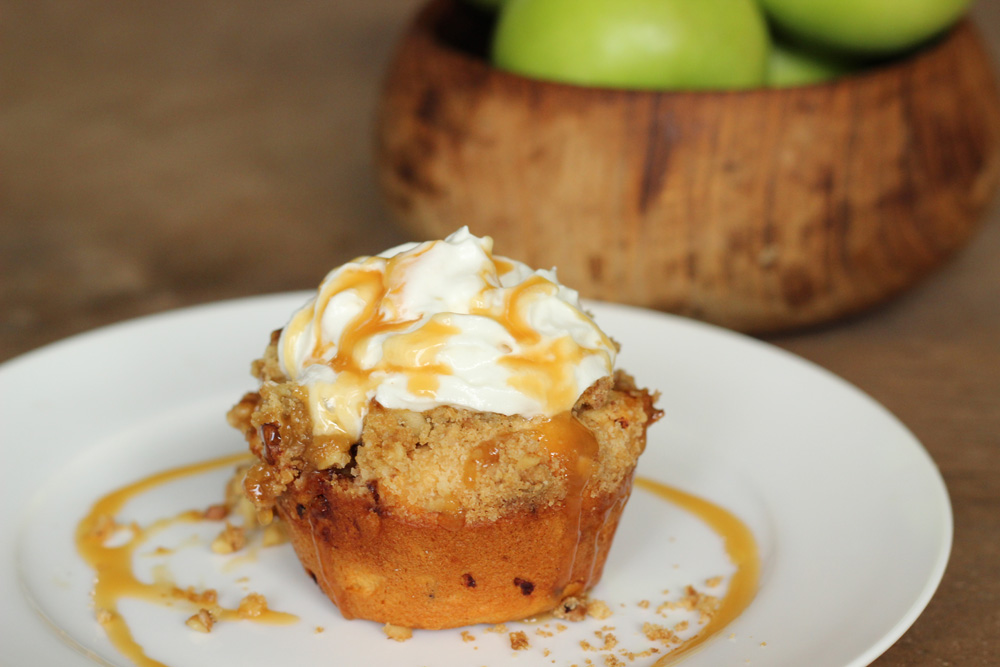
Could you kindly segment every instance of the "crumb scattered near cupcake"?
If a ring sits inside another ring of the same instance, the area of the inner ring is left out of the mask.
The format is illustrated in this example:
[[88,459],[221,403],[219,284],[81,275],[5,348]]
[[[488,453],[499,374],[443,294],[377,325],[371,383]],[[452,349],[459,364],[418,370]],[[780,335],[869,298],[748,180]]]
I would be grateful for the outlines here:
[[640,652],[629,651],[624,649],[619,653],[629,661],[633,662],[636,660],[644,659],[656,655],[660,653],[660,648],[652,647]]
[[699,613],[701,623],[707,623],[718,611],[721,604],[721,598],[700,592],[692,586],[688,585],[685,590],[685,594],[679,600],[667,601],[657,607],[657,613],[675,610],[695,611]]
[[570,597],[564,599],[551,613],[557,618],[576,622],[582,620],[586,617],[588,605],[586,599],[581,597]]
[[673,630],[665,626],[646,622],[642,625],[642,631],[646,638],[651,641],[656,641],[668,646],[680,644],[682,640],[679,638]]
[[268,609],[267,600],[265,596],[257,593],[251,593],[240,600],[237,611],[240,618],[256,618],[262,616]]
[[211,632],[216,620],[215,616],[207,609],[201,608],[198,612],[189,617],[186,621],[186,625],[193,630],[198,632],[207,633]]
[[530,648],[530,643],[525,632],[521,631],[509,632],[509,636],[510,645],[513,650],[525,650]]
[[608,605],[603,600],[595,599],[590,601],[587,608],[587,616],[600,620],[603,620],[612,617],[613,613]]
[[211,549],[214,553],[223,555],[230,554],[240,550],[246,545],[247,541],[246,534],[242,526],[236,526],[226,521],[225,527],[213,541],[211,544]]
[[388,638],[398,642],[403,642],[412,638],[413,633],[411,628],[404,627],[387,623],[383,627],[383,632]]
[[[639,619],[628,615],[624,622],[631,628],[622,628],[620,622],[587,629],[591,637],[576,639],[568,648],[564,641],[553,646],[550,641],[569,630],[579,631],[595,620],[604,620],[612,616],[611,607],[606,601],[582,596],[567,600],[563,607],[552,612],[552,618],[572,622],[572,626],[554,620],[546,621],[532,620],[530,626],[518,631],[518,622],[483,627],[485,633],[506,635],[512,649],[520,651],[536,651],[558,663],[560,656],[572,655],[583,661],[576,663],[580,667],[622,667],[676,650],[699,635],[698,630],[710,622],[719,609],[719,599],[690,585],[684,587],[681,595],[659,600],[643,599],[631,605],[640,612]],[[719,575],[704,580],[705,588],[721,587],[727,577]],[[460,632],[463,642],[475,641],[475,637],[468,629]],[[635,646],[637,639],[654,645]],[[662,589],[661,593],[668,597],[671,589]]]
[[615,648],[618,644],[618,638],[613,632],[600,630],[594,632],[597,637],[600,645],[598,650],[609,651]]
[[187,600],[193,604],[204,606],[210,608],[218,606],[218,594],[217,590],[213,588],[203,589],[198,589],[192,586],[183,589],[175,586],[172,592],[174,597]]

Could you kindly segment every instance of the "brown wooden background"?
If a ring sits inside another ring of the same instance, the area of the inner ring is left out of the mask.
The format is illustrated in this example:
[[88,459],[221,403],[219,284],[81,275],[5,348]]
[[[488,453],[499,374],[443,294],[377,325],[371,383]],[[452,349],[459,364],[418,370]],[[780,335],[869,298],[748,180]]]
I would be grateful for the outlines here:
[[[417,0],[251,3],[222,0],[81,3],[0,1],[2,71],[0,88],[0,361],[95,326],[158,311],[231,297],[313,287],[328,268],[357,254],[374,252],[406,239],[388,220],[375,189],[370,149],[375,98],[391,46]],[[895,302],[851,321],[768,340],[833,370],[883,403],[914,431],[940,466],[953,499],[956,527],[954,552],[941,588],[917,623],[876,665],[995,665],[1000,663],[1000,202],[996,202],[972,244],[944,269]],[[1000,71],[1000,0],[982,0],[973,11]]]

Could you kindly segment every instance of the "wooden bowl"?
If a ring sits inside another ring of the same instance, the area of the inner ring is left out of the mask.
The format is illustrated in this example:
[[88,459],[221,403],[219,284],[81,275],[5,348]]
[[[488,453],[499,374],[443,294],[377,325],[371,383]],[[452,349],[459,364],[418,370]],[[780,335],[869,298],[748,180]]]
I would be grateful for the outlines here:
[[658,92],[589,88],[533,80],[497,70],[485,58],[489,26],[484,16],[454,0],[434,0],[420,12],[402,39],[388,73],[378,120],[377,164],[387,206],[413,235],[437,239],[467,224],[475,234],[494,236],[499,252],[539,267],[557,266],[561,280],[588,297],[640,305],[696,317],[739,330],[765,332],[825,322],[877,304],[918,281],[968,240],[1000,181],[1000,99],[987,54],[973,26],[965,21],[937,42],[905,59],[825,84],[796,88],[717,92]]

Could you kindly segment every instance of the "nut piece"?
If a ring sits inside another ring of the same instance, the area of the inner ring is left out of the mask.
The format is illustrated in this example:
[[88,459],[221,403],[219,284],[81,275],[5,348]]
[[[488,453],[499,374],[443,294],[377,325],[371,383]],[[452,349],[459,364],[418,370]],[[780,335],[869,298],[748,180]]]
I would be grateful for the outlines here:
[[509,632],[509,637],[511,648],[515,650],[525,650],[531,647],[526,635],[523,631]]
[[209,610],[202,608],[195,614],[190,617],[186,620],[186,625],[190,628],[197,631],[205,633],[210,633],[216,619]]
[[244,529],[239,526],[234,526],[227,521],[226,526],[211,544],[212,551],[218,554],[229,554],[241,550],[246,544],[246,537]]
[[267,600],[265,596],[257,593],[250,593],[240,601],[237,612],[240,618],[246,619],[257,618],[268,611]]
[[567,597],[552,611],[553,616],[559,619],[574,621],[574,622],[583,620],[587,613],[588,603],[585,598]]

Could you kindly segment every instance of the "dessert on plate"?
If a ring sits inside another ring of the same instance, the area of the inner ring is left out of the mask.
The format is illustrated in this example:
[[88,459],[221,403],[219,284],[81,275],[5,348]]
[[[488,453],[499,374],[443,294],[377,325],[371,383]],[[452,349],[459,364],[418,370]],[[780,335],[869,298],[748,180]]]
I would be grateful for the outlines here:
[[244,479],[245,491],[265,520],[274,513],[283,520],[302,566],[347,618],[363,618],[410,628],[441,628],[518,619],[540,614],[586,592],[599,580],[620,516],[631,491],[634,467],[645,446],[647,427],[659,417],[652,394],[614,366],[617,348],[581,307],[576,292],[559,284],[554,273],[492,254],[492,239],[475,237],[464,228],[443,240],[399,246],[373,257],[358,258],[328,273],[315,295],[276,333],[252,371],[261,384],[230,411],[229,421],[244,433],[257,460]]

